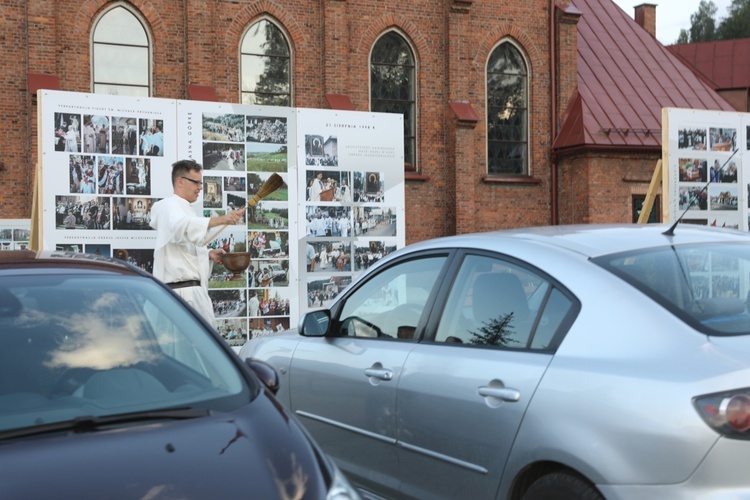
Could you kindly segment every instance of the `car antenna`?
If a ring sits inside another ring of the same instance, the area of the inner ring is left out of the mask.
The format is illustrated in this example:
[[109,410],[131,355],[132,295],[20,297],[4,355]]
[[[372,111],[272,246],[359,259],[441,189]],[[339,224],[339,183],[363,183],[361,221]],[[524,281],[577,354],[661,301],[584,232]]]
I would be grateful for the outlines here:
[[[675,228],[686,214],[693,204],[708,187],[712,182],[714,177],[710,176],[708,181],[702,189],[698,193],[688,204],[688,205],[684,211],[670,227],[669,229],[662,233],[663,234],[669,236],[673,236]],[[722,171],[724,168],[737,152],[738,148],[733,150],[732,154],[717,171],[715,175]]]

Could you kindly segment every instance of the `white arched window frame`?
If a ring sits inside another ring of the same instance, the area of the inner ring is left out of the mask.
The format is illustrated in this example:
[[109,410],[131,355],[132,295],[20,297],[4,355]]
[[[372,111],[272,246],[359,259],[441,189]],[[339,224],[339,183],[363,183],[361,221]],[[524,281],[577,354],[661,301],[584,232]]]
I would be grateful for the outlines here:
[[147,97],[151,96],[152,42],[145,22],[140,15],[123,2],[117,2],[106,10],[95,20],[91,38],[91,59],[92,91],[99,94],[120,95]]
[[268,17],[264,17],[251,24],[243,36],[240,45],[240,75],[241,103],[246,104],[285,106],[292,106],[292,53],[288,34],[276,23]]
[[401,113],[404,118],[404,154],[405,166],[407,170],[416,170],[417,160],[417,108],[416,104],[417,88],[416,76],[417,72],[415,53],[406,36],[396,30],[389,30],[382,34],[375,42],[372,47],[370,57],[370,110],[375,112]]
[[530,175],[529,166],[530,149],[529,144],[529,64],[523,50],[512,40],[506,39],[501,41],[493,48],[487,61],[486,71],[487,173],[491,175]]

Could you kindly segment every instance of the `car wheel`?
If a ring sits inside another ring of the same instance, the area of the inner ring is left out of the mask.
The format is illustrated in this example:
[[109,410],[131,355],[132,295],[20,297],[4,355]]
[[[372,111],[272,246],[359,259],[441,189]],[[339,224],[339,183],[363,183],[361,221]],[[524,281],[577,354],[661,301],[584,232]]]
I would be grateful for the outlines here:
[[523,500],[603,500],[604,498],[594,486],[582,478],[576,475],[564,472],[555,472],[544,476],[534,481],[522,497]]

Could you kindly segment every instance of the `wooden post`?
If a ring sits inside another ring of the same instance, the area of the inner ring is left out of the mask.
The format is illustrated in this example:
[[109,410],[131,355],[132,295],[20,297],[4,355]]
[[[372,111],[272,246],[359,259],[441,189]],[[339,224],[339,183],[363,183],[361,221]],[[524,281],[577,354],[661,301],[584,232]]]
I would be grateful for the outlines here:
[[641,224],[647,223],[649,217],[659,188],[662,180],[662,161],[660,158],[657,162],[643,205],[638,219],[638,223]]

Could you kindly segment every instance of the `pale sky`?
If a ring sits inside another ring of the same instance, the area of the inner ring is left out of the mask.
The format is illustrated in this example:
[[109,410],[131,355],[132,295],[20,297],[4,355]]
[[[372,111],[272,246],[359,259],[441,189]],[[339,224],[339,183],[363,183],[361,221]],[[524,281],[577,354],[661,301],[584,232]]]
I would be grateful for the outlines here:
[[[681,29],[690,30],[690,16],[698,11],[700,0],[613,0],[621,9],[632,18],[634,17],[634,7],[645,3],[656,4],[656,38],[664,45],[670,45],[676,43]],[[721,20],[727,16],[727,7],[731,4],[731,0],[712,0],[717,7],[715,18],[717,27]]]

